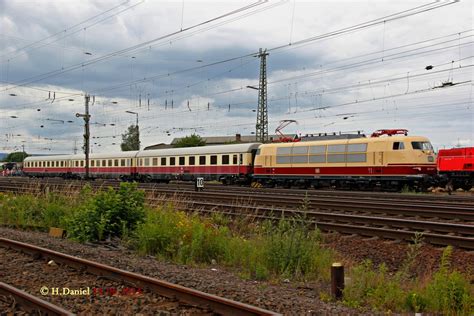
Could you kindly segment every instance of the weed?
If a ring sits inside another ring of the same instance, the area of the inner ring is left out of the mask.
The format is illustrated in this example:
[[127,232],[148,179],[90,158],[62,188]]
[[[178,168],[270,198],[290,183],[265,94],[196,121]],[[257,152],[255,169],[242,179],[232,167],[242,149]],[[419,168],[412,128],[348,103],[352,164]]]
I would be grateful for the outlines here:
[[105,191],[101,191],[94,195],[90,193],[88,188],[84,189],[80,197],[82,203],[76,212],[73,213],[66,221],[69,236],[80,241],[91,241],[102,240],[108,237],[121,237],[124,233],[134,229],[139,222],[143,220],[145,215],[144,208],[144,195],[143,191],[138,190],[136,183],[121,183],[118,191],[111,188]]

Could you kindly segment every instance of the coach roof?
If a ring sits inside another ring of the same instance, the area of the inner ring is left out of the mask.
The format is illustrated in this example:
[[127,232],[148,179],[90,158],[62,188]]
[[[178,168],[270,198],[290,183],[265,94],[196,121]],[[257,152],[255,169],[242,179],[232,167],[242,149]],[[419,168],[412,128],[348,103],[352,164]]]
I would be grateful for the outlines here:
[[235,144],[223,145],[209,146],[189,147],[179,148],[161,149],[141,151],[138,153],[137,157],[147,157],[168,156],[191,155],[219,154],[236,153],[241,153],[250,152],[257,149],[262,144],[258,143],[247,143],[243,144]]

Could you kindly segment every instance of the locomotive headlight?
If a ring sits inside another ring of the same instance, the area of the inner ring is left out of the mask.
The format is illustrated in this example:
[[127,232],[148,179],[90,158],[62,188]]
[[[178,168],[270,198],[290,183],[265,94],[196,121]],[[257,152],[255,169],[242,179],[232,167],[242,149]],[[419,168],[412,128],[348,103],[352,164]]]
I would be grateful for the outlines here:
[[428,156],[427,159],[428,157],[428,162],[434,162],[434,156]]

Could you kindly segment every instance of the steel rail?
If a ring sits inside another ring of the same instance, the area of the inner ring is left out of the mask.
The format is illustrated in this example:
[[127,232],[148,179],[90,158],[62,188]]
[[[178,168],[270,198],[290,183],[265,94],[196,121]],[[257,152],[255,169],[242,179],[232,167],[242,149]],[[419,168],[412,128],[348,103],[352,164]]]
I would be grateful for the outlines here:
[[[458,204],[454,205],[434,202],[418,202],[402,200],[397,201],[384,199],[354,199],[353,197],[341,196],[337,196],[337,202],[339,206],[343,202],[350,202],[352,207],[371,208],[383,205],[385,206],[388,201],[392,207],[408,207],[411,209],[417,208],[416,211],[431,210],[435,207],[441,211],[472,211],[474,205],[468,205]],[[303,197],[307,199],[309,203],[318,203],[314,206],[336,206],[333,204],[326,205],[323,203],[335,203],[335,199],[311,195],[302,196],[284,195],[274,193],[272,194],[266,194],[262,196],[259,195],[259,201],[263,203],[271,203],[280,205],[284,204],[293,207],[301,204]],[[181,191],[170,189],[157,189],[155,188],[151,190],[143,189],[147,192],[163,194],[187,194],[193,197],[211,197],[215,199],[219,197],[228,199],[238,197],[242,199],[256,197],[255,193],[244,193],[236,194],[228,192],[222,192],[218,191],[206,192],[206,191],[197,193],[191,190]],[[0,183],[0,189],[13,191],[14,190],[19,190],[27,192],[34,189],[16,186],[5,186]],[[65,186],[60,184],[54,185],[50,185],[42,184],[38,189],[44,191],[46,187],[52,190],[59,190]],[[78,186],[65,185],[78,190],[82,187]]]
[[5,283],[0,282],[0,294],[7,296],[12,296],[24,309],[30,313],[39,312],[43,315],[63,315],[67,316],[76,315],[71,312],[67,310],[53,304],[14,287]]
[[[468,233],[470,237],[445,234],[439,234],[428,231],[425,229],[446,230],[451,225],[433,222],[410,222],[415,227],[409,228],[403,225],[403,229],[398,228],[403,221],[401,220],[388,219],[387,221],[383,218],[359,217],[359,225],[353,223],[352,218],[342,214],[338,219],[332,214],[318,213],[320,214],[308,214],[310,218],[305,220],[297,217],[296,221],[303,221],[307,224],[310,224],[323,231],[330,232],[336,232],[350,234],[355,234],[363,236],[376,237],[399,240],[412,241],[420,233],[423,240],[432,244],[441,245],[445,246],[450,245],[470,250],[474,249],[474,241],[473,226],[463,225],[460,226],[453,224],[452,228],[461,228],[463,234]],[[272,216],[271,213],[254,213],[244,214],[253,218],[272,220],[278,220],[282,218],[281,216]],[[232,216],[242,216],[243,214],[231,211],[224,211],[215,209],[201,209],[197,212],[208,213],[219,213]],[[282,213],[291,216],[291,211],[285,210],[281,210]],[[384,227],[371,226],[374,222]],[[426,230],[423,231],[411,229],[421,228]],[[196,211],[193,207],[191,210]]]
[[72,267],[78,269],[113,280],[126,283],[136,287],[144,288],[163,296],[170,298],[175,298],[184,303],[208,308],[217,313],[227,315],[280,315],[280,314],[257,307],[209,294],[203,292],[142,275],[88,260],[57,252],[52,250],[4,238],[0,238],[0,246],[30,254],[36,257],[44,257]]
[[[264,188],[253,188],[237,186],[226,186],[219,184],[206,183],[206,191],[229,191],[242,193],[257,194],[263,195],[268,193],[271,194],[302,196],[306,194],[313,196],[325,196],[329,197],[333,196],[351,198],[384,199],[407,200],[422,202],[430,201],[441,204],[458,203],[470,203],[474,204],[474,195],[469,196],[449,195],[410,194],[387,192],[375,192],[353,191],[302,189]],[[38,182],[39,178],[11,177],[0,177],[0,183],[5,182],[40,183],[44,185],[63,185],[66,183],[80,187],[87,183],[93,186],[101,186],[105,187],[110,186],[115,187],[119,185],[120,181],[109,179],[99,179],[89,182],[78,180],[66,180],[59,178],[43,178]],[[139,183],[139,187],[146,190],[158,190],[163,189],[184,190],[193,190],[193,184],[189,182],[178,182],[169,184],[147,183]]]
[[[212,200],[218,202],[228,202],[233,201],[249,205],[256,204],[269,207],[286,207],[289,209],[298,209],[303,203],[305,198],[307,202],[307,208],[319,210],[322,209],[328,210],[368,212],[376,214],[385,214],[411,216],[430,218],[438,218],[452,220],[474,221],[474,206],[462,204],[461,205],[445,204],[439,205],[433,202],[415,203],[412,201],[400,201],[380,199],[362,200],[347,197],[327,198],[316,196],[309,196],[304,198],[297,196],[289,196],[273,194],[268,194],[261,196],[257,196],[250,194],[242,194],[238,195],[233,193],[217,191],[210,192],[178,191],[171,189],[162,189],[158,190],[147,190],[148,193],[170,196],[178,196],[183,199],[204,200]],[[60,184],[56,185],[40,185],[40,187],[32,188],[13,186],[5,186],[0,183],[0,190],[15,192],[60,192],[69,186]],[[74,189],[80,190],[79,186]]]

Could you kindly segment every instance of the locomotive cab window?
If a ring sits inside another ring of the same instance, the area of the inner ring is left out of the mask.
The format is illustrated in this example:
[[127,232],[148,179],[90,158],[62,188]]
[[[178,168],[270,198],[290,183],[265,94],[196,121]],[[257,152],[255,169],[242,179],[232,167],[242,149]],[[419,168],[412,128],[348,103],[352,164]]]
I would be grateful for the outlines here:
[[217,155],[211,155],[210,158],[210,164],[213,165],[217,165]]
[[404,143],[402,142],[394,142],[393,145],[393,150],[401,150],[405,149]]
[[222,155],[222,164],[224,165],[228,165],[229,163],[229,155]]
[[432,145],[428,142],[424,142],[418,141],[420,142],[411,142],[413,150],[426,150],[433,151],[433,149]]

